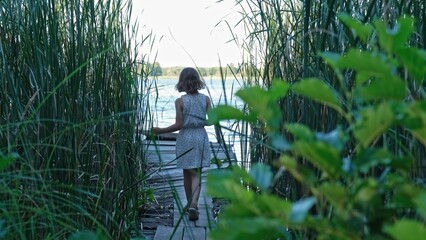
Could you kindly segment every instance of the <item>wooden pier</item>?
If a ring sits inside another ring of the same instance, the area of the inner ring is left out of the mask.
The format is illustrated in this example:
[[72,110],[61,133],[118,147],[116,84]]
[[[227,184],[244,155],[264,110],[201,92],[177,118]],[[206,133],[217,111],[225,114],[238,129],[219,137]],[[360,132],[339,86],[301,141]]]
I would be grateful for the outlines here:
[[[149,170],[147,175],[150,176],[147,182],[151,188],[153,188],[156,196],[169,204],[164,204],[165,211],[165,215],[171,214],[170,219],[166,225],[164,221],[159,221],[157,216],[153,214],[148,218],[142,219],[142,225],[150,224],[151,231],[150,234],[145,234],[148,239],[159,240],[166,240],[170,239],[177,240],[207,240],[209,231],[216,225],[214,214],[215,210],[214,202],[211,196],[206,193],[206,176],[208,172],[218,168],[218,164],[213,164],[208,168],[204,168],[202,174],[202,187],[199,202],[199,219],[195,221],[190,221],[183,209],[186,204],[186,199],[183,186],[183,174],[181,169],[176,169],[174,133],[161,136],[155,140],[145,141],[145,153]],[[215,142],[210,142],[211,156],[216,159],[225,160],[222,167],[227,166],[228,159],[235,163],[236,161],[232,146],[220,144]],[[172,205],[173,207],[166,205]]]

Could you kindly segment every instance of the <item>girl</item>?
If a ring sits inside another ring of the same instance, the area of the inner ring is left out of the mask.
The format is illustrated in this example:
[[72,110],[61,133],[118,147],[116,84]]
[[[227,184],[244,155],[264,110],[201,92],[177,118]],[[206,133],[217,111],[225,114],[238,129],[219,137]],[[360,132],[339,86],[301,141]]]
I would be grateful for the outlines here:
[[198,92],[205,87],[205,85],[195,68],[186,67],[181,71],[178,82],[175,87],[178,92],[184,92],[187,93],[176,99],[175,104],[176,115],[174,124],[164,128],[155,127],[151,129],[154,134],[161,134],[180,130],[176,140],[176,147],[177,167],[183,169],[184,187],[187,200],[187,207],[189,220],[197,220],[199,215],[198,210],[198,203],[201,187],[201,175],[202,167],[210,167],[210,149],[208,136],[205,127],[207,123],[206,118],[206,113],[211,107],[210,97]]

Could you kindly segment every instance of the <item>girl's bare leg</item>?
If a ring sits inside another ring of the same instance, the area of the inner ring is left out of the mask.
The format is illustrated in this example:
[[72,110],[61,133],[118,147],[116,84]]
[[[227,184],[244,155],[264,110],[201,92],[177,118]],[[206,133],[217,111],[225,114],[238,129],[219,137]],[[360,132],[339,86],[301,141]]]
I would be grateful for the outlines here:
[[192,172],[192,183],[191,181],[192,197],[191,206],[198,208],[198,202],[201,190],[201,168],[196,168],[198,169],[192,169],[191,174]]
[[184,183],[185,196],[186,195],[188,207],[190,206],[193,207],[197,207],[201,189],[201,168],[196,168],[198,169],[184,169],[183,171]]
[[188,204],[188,217],[190,221],[194,221],[198,219],[199,215],[198,208],[198,199],[200,194],[201,184],[201,168],[196,168],[198,169],[188,169],[184,170],[184,178],[185,192],[187,196]]
[[187,201],[187,206],[189,207],[191,203],[192,195],[192,174],[190,169],[183,169],[183,172],[184,188]]

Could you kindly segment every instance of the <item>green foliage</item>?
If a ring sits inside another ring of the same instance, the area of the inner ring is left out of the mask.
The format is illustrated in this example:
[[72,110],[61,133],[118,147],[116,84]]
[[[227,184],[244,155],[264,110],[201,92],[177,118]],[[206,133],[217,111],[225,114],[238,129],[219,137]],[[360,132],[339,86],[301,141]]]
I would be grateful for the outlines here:
[[103,235],[101,231],[96,232],[90,231],[85,231],[81,232],[78,232],[71,235],[68,239],[69,240],[104,240],[109,238],[105,238],[107,237]]
[[[423,51],[407,45],[413,30],[414,19],[407,17],[400,17],[391,29],[382,21],[376,20],[373,25],[361,23],[342,13],[340,20],[367,46],[367,50],[349,49],[346,54],[326,53],[320,54],[334,71],[339,79],[340,86],[331,86],[328,81],[317,78],[304,79],[291,85],[275,79],[270,90],[252,87],[241,90],[236,94],[250,107],[247,113],[223,105],[208,114],[212,124],[231,118],[249,122],[264,121],[269,137],[278,136],[289,145],[283,149],[272,140],[269,147],[281,150],[280,155],[272,165],[279,169],[286,170],[306,188],[309,195],[295,202],[278,198],[271,193],[275,181],[280,175],[273,176],[271,168],[261,165],[253,165],[249,173],[237,167],[210,173],[207,182],[208,190],[211,194],[226,198],[232,201],[219,217],[218,225],[211,233],[212,239],[243,239],[251,237],[258,239],[297,238],[340,239],[411,239],[426,234],[426,191],[425,186],[410,178],[414,160],[406,145],[405,151],[396,151],[384,141],[393,136],[400,147],[408,143],[397,134],[399,129],[410,132],[412,138],[426,146],[426,105],[423,97],[411,98],[413,84],[422,84],[426,76],[425,66],[426,56]],[[283,114],[277,106],[280,99],[287,97],[290,92],[333,109],[342,116],[342,121],[329,132],[318,132],[301,123],[283,123]],[[292,135],[292,142],[285,140],[287,135]],[[304,161],[311,163],[305,166]]]
[[13,153],[7,156],[3,156],[0,151],[0,171],[4,169],[12,163],[17,159],[19,158],[19,155],[17,153]]

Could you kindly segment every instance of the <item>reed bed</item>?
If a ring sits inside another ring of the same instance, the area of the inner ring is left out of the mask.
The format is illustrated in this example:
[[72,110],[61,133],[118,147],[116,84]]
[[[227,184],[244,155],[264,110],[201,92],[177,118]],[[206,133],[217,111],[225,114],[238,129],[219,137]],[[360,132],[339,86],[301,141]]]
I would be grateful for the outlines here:
[[144,165],[143,151],[139,130],[147,126],[150,114],[147,106],[150,101],[148,92],[152,91],[153,83],[147,80],[150,70],[144,66],[148,56],[138,57],[137,48],[142,44],[153,44],[151,32],[141,39],[137,39],[137,25],[131,22],[131,2],[116,0],[93,1],[89,0],[5,0],[0,2],[0,154],[1,160],[12,159],[10,166],[2,166],[0,181],[0,208],[1,236],[10,239],[49,239],[66,238],[74,233],[82,231],[98,231],[99,235],[116,239],[122,239],[140,235],[138,209],[142,202],[143,181]]

